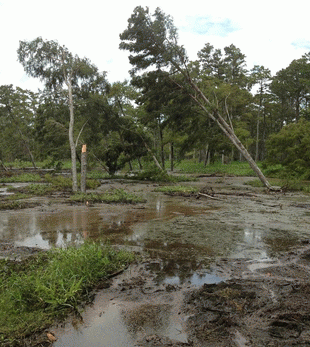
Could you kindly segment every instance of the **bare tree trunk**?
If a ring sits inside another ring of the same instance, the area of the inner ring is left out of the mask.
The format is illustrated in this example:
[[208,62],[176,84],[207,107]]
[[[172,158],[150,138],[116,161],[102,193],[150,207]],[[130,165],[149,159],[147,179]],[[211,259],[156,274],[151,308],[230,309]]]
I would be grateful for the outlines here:
[[0,158],[0,163],[4,170],[7,171],[8,171],[8,170],[1,159]]
[[153,152],[152,151],[142,137],[141,138],[146,148],[151,155],[154,161],[156,166],[162,171],[164,171],[157,159]]
[[172,173],[174,169],[174,144],[175,143],[171,142],[170,147],[170,167]]
[[143,169],[143,168],[140,157],[138,157],[137,159],[138,161],[140,171],[141,170]]
[[161,161],[162,165],[161,165],[164,170],[165,168],[165,160],[164,151],[163,134],[162,129],[159,125],[159,129],[160,145],[160,153]]
[[256,131],[257,129],[256,138],[256,146],[255,161],[258,162],[259,158],[259,116],[258,114],[257,123],[257,127]]
[[81,160],[81,191],[82,193],[86,193],[86,184],[87,166],[87,156],[86,145],[85,143],[82,147]]
[[205,149],[205,153],[204,166],[205,167],[210,164],[210,155],[209,148],[209,144],[207,144]]
[[129,160],[128,162],[130,171],[133,171],[133,169],[131,161]]
[[69,109],[70,113],[69,132],[69,141],[71,153],[72,171],[72,188],[73,192],[77,192],[78,190],[77,178],[76,157],[76,148],[74,138],[74,112],[73,103],[72,86],[70,76],[67,80],[68,92]]

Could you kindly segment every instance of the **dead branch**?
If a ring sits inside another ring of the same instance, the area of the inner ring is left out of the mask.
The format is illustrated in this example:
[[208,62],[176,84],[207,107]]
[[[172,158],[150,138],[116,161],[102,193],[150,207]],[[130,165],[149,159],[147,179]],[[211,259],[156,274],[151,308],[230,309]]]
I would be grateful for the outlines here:
[[198,195],[201,196],[203,196],[208,198],[216,200],[222,201],[224,200],[210,195],[209,194],[201,193],[199,191]]

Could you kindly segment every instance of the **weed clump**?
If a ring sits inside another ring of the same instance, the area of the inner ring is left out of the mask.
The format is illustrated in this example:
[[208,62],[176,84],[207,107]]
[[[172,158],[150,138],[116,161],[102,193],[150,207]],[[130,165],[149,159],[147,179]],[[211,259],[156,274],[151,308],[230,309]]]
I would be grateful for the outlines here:
[[124,250],[117,251],[108,246],[104,246],[97,243],[86,242],[78,248],[72,247],[64,249],[54,249],[25,260],[22,264],[5,260],[0,260],[0,345],[11,346],[13,341],[21,341],[29,335],[36,333],[50,325],[57,319],[63,319],[69,312],[77,311],[80,304],[91,300],[90,290],[100,281],[105,280],[112,274],[126,267],[129,262],[133,261],[134,255]]
[[154,190],[157,192],[162,192],[168,194],[178,193],[183,194],[194,194],[198,192],[200,190],[196,187],[178,185],[176,186],[167,186],[159,187]]
[[114,189],[101,194],[91,193],[77,193],[71,196],[68,200],[70,202],[80,202],[101,203],[133,203],[131,204],[146,202],[143,198],[131,193],[129,193],[122,189]]

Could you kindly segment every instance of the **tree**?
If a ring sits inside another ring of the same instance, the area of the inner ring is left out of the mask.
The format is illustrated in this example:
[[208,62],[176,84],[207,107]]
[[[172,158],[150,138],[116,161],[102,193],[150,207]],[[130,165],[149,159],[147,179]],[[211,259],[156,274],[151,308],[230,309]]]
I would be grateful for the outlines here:
[[[258,161],[259,157],[259,150],[260,128],[260,120],[263,115],[263,135],[264,135],[265,131],[265,127],[266,123],[265,120],[264,101],[268,98],[267,93],[269,85],[271,81],[271,74],[270,70],[265,68],[262,66],[255,65],[251,71],[249,87],[251,88],[255,85],[258,85],[258,91],[255,96],[254,101],[255,99],[258,109],[257,115],[256,130],[256,147],[255,160]],[[265,137],[263,136],[263,145],[264,147],[264,143]]]
[[291,122],[298,121],[301,113],[307,106],[310,95],[309,83],[310,79],[310,70],[309,57],[305,54],[302,58],[292,61],[288,67],[279,71],[274,78],[270,86],[271,90],[277,97],[282,106],[283,125]]
[[[140,6],[136,7],[132,15],[128,20],[128,25],[126,30],[120,34],[120,49],[127,50],[130,52],[129,60],[133,67],[130,74],[135,75],[141,70],[145,70],[153,66],[158,70],[167,71],[174,82],[181,89],[185,90],[191,97],[211,119],[215,121],[221,129],[242,154],[249,163],[251,167],[266,187],[270,189],[271,186],[246,149],[235,134],[233,129],[225,120],[221,114],[217,105],[209,100],[204,94],[192,78],[188,66],[188,59],[183,46],[178,45],[177,31],[170,16],[166,16],[158,7],[152,17],[148,8],[144,9]],[[182,76],[182,81],[177,77]]]
[[224,62],[225,80],[229,83],[233,85],[237,85],[241,87],[245,87],[247,83],[246,71],[245,66],[246,65],[245,60],[245,55],[241,51],[241,50],[232,44],[229,46],[224,48],[225,54]]
[[296,123],[292,123],[283,127],[279,132],[270,136],[266,143],[268,156],[266,161],[270,164],[282,164],[290,173],[294,173],[304,179],[310,179],[310,122],[305,120],[303,117]]
[[35,93],[27,90],[24,90],[18,87],[15,90],[12,85],[2,85],[0,88],[0,123],[1,139],[0,143],[2,152],[6,151],[6,156],[12,159],[21,158],[26,155],[28,156],[34,167],[36,167],[33,151],[34,149],[34,140],[33,127],[35,114],[37,106],[36,97]]
[[76,55],[74,55],[64,46],[59,45],[57,41],[46,41],[39,37],[32,41],[21,41],[17,52],[19,61],[23,66],[27,74],[32,77],[39,78],[45,83],[46,88],[51,89],[60,89],[65,85],[67,89],[67,96],[70,118],[68,135],[71,153],[72,169],[72,188],[75,193],[78,189],[77,182],[76,157],[76,142],[74,136],[74,93],[75,89],[83,90],[87,88],[98,80],[105,86],[105,74],[100,74],[95,66],[86,58],[81,59]]
[[48,157],[50,160],[50,164],[56,164],[61,162],[62,160],[70,158],[70,149],[68,141],[69,110],[67,104],[66,92],[56,93],[54,91],[45,89],[45,90],[39,92],[39,104],[34,122],[35,138],[39,151],[38,156],[42,161]]

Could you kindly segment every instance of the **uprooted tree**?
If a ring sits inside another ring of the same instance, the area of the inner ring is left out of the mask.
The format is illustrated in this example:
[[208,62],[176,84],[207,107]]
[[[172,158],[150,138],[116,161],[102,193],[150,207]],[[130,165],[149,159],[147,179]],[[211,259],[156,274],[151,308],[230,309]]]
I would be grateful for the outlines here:
[[177,31],[170,16],[165,15],[158,7],[152,16],[149,12],[149,7],[144,8],[138,5],[128,20],[128,25],[126,30],[120,34],[120,49],[127,50],[131,53],[129,57],[129,61],[133,67],[130,72],[133,77],[141,71],[150,71],[150,67],[154,67],[157,71],[166,74],[184,92],[188,93],[198,106],[215,122],[248,162],[250,166],[267,189],[273,189],[247,150],[236,135],[231,125],[226,122],[225,118],[221,114],[217,103],[211,100],[205,95],[191,76],[188,58],[184,47],[179,45]]

